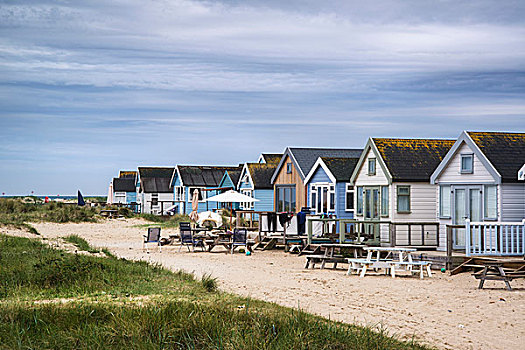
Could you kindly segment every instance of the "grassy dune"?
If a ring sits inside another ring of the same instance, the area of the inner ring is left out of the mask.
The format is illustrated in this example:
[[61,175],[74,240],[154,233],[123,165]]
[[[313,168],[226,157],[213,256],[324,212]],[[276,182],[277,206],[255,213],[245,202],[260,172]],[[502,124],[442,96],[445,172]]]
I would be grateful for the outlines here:
[[426,349],[420,345],[401,341],[371,329],[331,321],[299,311],[260,301],[228,294],[217,290],[215,280],[208,275],[197,281],[193,275],[182,272],[172,272],[158,266],[111,257],[104,258],[73,254],[53,249],[35,240],[0,235],[0,349],[104,349],[108,348],[117,349]]

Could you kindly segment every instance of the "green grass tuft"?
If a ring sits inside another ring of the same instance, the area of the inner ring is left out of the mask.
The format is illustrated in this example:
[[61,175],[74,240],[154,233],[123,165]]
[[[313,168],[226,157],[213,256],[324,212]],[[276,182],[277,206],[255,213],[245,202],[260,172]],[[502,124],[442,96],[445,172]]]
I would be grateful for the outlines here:
[[209,274],[204,274],[201,278],[201,282],[203,287],[209,292],[214,292],[217,290],[218,286],[217,279],[213,277]]
[[71,235],[64,237],[64,241],[74,244],[79,250],[84,251],[91,253],[99,253],[100,251],[101,250],[91,247],[89,244],[86,240],[77,235]]

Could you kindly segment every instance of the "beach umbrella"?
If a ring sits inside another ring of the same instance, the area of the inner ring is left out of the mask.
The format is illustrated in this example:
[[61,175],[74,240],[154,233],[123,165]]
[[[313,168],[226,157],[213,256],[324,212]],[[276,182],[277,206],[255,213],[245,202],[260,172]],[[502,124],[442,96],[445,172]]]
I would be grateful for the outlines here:
[[208,198],[207,201],[219,202],[224,203],[230,203],[230,228],[231,230],[232,213],[231,215],[232,209],[232,203],[252,203],[260,200],[258,200],[249,196],[245,195],[233,190],[230,190],[215,196]]
[[112,204],[113,202],[113,185],[111,181],[109,187],[108,191],[107,200],[107,204]]
[[198,212],[198,202],[199,192],[196,188],[193,193],[192,202],[192,211],[189,215],[190,219],[194,221],[195,222],[197,221],[199,217]]

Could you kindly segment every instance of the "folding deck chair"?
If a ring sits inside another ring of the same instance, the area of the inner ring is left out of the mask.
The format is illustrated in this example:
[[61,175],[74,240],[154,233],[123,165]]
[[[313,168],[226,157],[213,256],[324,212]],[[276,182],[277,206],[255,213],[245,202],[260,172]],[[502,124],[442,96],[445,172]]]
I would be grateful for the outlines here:
[[148,231],[147,235],[143,235],[144,238],[143,243],[143,252],[145,248],[148,253],[149,253],[149,251],[147,245],[149,243],[157,243],[157,244],[159,248],[159,252],[161,252],[160,236],[161,228],[159,227],[151,227],[147,229],[149,230]]
[[200,246],[203,251],[205,251],[204,243],[203,241],[194,239],[192,231],[190,226],[188,225],[182,225],[186,223],[181,223],[180,228],[180,234],[181,244],[179,250],[179,252],[182,248],[182,246],[187,246],[189,252],[190,250],[190,245],[191,247],[193,252],[195,252],[195,248],[196,246]]
[[242,229],[236,228],[233,233],[232,240],[231,249],[231,253],[232,255],[235,249],[235,248],[241,246],[245,246],[247,250],[248,249],[247,236],[247,231],[246,229]]

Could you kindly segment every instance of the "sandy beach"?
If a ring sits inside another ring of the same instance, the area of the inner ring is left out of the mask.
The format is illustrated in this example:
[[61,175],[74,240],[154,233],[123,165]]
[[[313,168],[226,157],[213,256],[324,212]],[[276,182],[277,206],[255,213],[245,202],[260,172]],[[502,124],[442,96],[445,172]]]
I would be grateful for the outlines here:
[[[42,236],[52,241],[70,234],[76,234],[84,238],[94,246],[107,248],[119,257],[151,261],[175,270],[181,269],[200,275],[207,273],[217,278],[222,290],[305,310],[331,319],[386,328],[390,334],[395,334],[404,339],[414,339],[444,349],[524,349],[525,329],[525,280],[512,281],[513,291],[505,291],[502,282],[488,281],[484,290],[477,290],[477,281],[468,273],[452,276],[437,271],[432,278],[398,277],[394,279],[383,275],[364,277],[346,276],[344,269],[304,270],[305,259],[279,250],[264,252],[257,251],[251,257],[238,253],[232,256],[220,248],[212,253],[189,253],[185,247],[179,252],[179,246],[164,246],[161,254],[155,249],[151,249],[149,254],[142,252],[141,238],[146,229],[136,226],[146,223],[137,219],[127,220],[119,219],[90,224],[66,224],[38,223],[33,225]],[[21,234],[18,230],[2,228],[0,232],[10,234]],[[176,233],[174,229],[163,229],[162,236]]]

